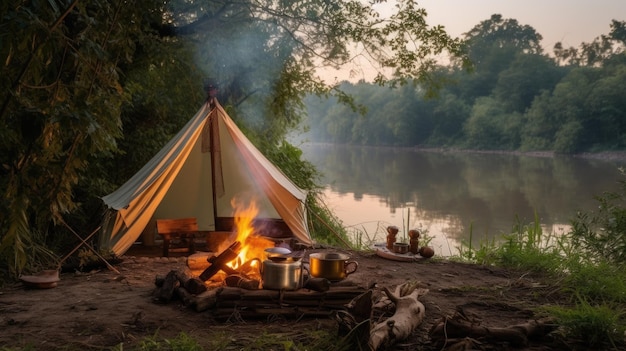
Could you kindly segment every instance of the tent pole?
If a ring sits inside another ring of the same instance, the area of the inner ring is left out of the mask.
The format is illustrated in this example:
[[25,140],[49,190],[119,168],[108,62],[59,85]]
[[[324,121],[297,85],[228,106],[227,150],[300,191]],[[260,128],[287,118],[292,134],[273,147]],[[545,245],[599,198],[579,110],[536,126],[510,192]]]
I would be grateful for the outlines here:
[[215,231],[219,231],[218,225],[217,208],[217,202],[216,189],[215,176],[216,172],[215,167],[216,163],[215,158],[215,147],[216,147],[214,138],[215,134],[214,128],[216,125],[213,120],[216,116],[217,112],[213,103],[213,98],[210,98],[210,100],[206,102],[209,103],[211,109],[208,116],[209,120],[206,122],[210,124],[209,125],[210,156],[211,172],[211,182],[213,211],[213,215]]
[[323,224],[339,239],[346,248],[351,248],[350,244],[348,243],[329,225],[316,213],[309,208],[307,205],[308,211],[308,212],[313,213],[318,220]]

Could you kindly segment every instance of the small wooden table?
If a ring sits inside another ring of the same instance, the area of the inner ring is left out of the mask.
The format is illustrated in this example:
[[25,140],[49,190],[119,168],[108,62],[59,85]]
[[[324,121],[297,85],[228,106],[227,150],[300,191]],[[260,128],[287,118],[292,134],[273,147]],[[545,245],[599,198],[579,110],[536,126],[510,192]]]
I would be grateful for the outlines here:
[[[188,252],[192,255],[195,251],[195,246],[194,242],[195,236],[198,232],[198,227],[196,218],[183,218],[179,219],[160,219],[156,220],[157,234],[163,238],[163,257],[169,257],[169,252],[178,251]],[[187,247],[177,249],[172,247],[172,239],[176,239],[182,242],[187,242]]]

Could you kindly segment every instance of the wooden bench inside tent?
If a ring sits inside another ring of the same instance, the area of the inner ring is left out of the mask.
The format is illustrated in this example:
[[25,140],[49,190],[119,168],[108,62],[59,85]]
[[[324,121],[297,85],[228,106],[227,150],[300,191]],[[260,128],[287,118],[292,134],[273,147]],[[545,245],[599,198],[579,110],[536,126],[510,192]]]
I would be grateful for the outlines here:
[[157,219],[156,224],[157,234],[163,238],[163,257],[169,257],[169,252],[188,252],[192,255],[195,251],[194,242],[195,235],[198,234],[198,226],[196,218],[182,218],[180,219]]

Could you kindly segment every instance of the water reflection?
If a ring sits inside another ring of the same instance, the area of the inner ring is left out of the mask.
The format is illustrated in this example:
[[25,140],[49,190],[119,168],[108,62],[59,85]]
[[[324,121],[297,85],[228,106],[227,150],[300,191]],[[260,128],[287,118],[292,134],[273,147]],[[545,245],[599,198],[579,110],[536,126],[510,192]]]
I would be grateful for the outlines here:
[[322,182],[329,185],[325,192],[329,205],[346,225],[366,234],[364,239],[382,241],[385,235],[384,228],[388,225],[396,225],[402,228],[421,228],[434,238],[432,243],[439,255],[456,254],[460,241],[469,241],[471,229],[473,244],[477,245],[481,240],[498,239],[504,233],[510,232],[517,218],[524,224],[531,223],[536,213],[547,232],[567,231],[569,221],[578,210],[589,211],[598,206],[593,197],[607,191],[616,191],[621,163],[568,157],[534,157],[516,155],[421,151],[402,149],[308,144],[303,147],[305,158],[314,163],[323,174]]

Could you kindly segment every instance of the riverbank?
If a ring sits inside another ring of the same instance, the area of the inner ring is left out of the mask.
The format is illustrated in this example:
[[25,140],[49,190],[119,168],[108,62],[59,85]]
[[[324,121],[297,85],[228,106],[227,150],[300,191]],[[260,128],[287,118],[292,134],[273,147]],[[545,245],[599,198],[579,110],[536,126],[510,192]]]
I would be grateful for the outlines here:
[[[183,334],[195,341],[205,350],[256,350],[281,349],[291,344],[293,349],[326,350],[337,337],[337,322],[330,313],[327,318],[302,316],[298,318],[287,318],[279,314],[267,319],[242,319],[234,309],[232,318],[226,321],[215,319],[211,310],[197,312],[177,300],[166,304],[155,304],[152,298],[156,276],[164,276],[172,270],[186,269],[184,258],[169,258],[124,256],[122,262],[115,266],[118,273],[105,268],[89,272],[62,273],[57,287],[43,290],[29,289],[17,284],[0,288],[0,344],[6,347],[25,350],[139,350],[144,340],[172,340]],[[342,282],[373,289],[375,296],[381,297],[383,287],[391,289],[408,281],[418,281],[428,292],[419,298],[426,308],[424,322],[408,337],[387,350],[393,351],[418,350],[434,351],[443,349],[431,340],[430,329],[461,311],[484,327],[502,327],[518,325],[538,317],[535,311],[538,306],[549,303],[557,297],[554,283],[535,274],[479,265],[462,263],[438,258],[413,262],[391,261],[365,251],[343,251],[359,264],[357,271]],[[529,341],[526,350],[561,350],[565,342],[548,337]],[[481,345],[495,349],[506,347],[507,341],[483,341]],[[569,345],[577,344],[577,340],[569,340]],[[387,317],[393,312],[393,308],[388,308]]]

